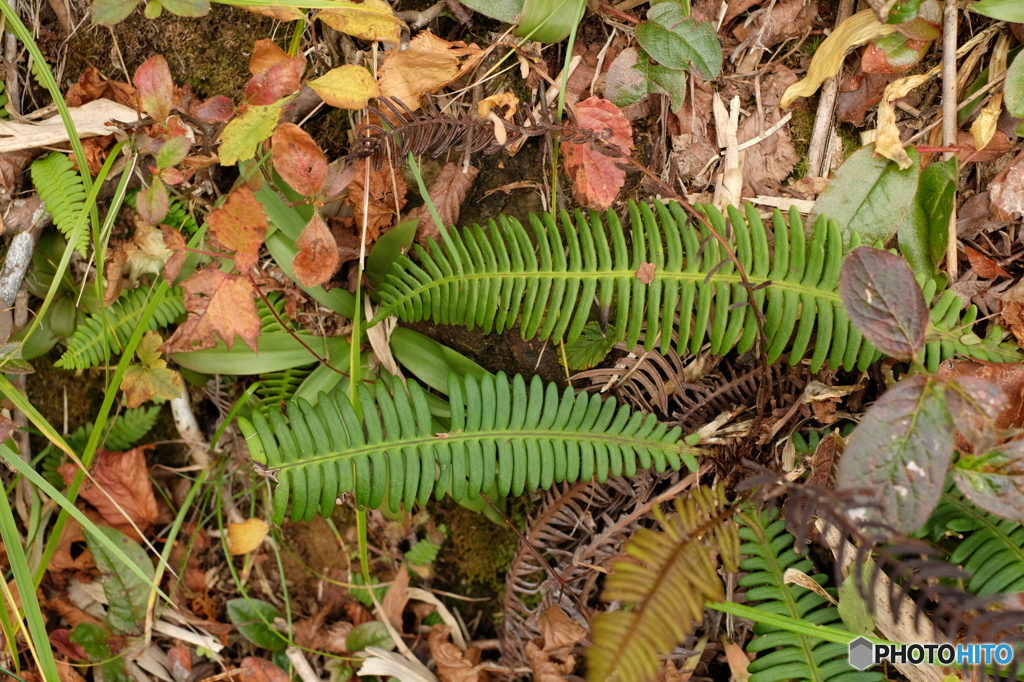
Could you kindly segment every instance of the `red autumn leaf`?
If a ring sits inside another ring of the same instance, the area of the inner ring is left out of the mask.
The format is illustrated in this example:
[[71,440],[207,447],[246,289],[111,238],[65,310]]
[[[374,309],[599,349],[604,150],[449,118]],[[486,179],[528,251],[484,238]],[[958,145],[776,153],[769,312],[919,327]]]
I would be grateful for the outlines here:
[[256,265],[258,252],[263,243],[268,224],[262,205],[251,190],[242,185],[231,193],[224,204],[210,213],[207,219],[214,242],[219,246],[227,250],[235,251],[235,265],[240,272],[245,272]]
[[261,73],[278,63],[289,59],[288,54],[271,39],[260,39],[255,42],[249,65],[249,70],[252,75],[256,75]]
[[241,662],[239,673],[235,675],[234,679],[246,682],[288,682],[289,678],[287,674],[280,668],[273,663],[267,660],[254,657],[246,657]]
[[323,188],[328,172],[328,165],[323,152],[310,135],[295,124],[283,123],[275,129],[272,139],[274,168],[293,190],[303,195],[311,197],[317,194]]
[[965,250],[971,265],[980,278],[985,279],[991,279],[998,276],[1003,277],[1011,277],[1008,273],[991,258],[980,252],[970,247],[965,246]]
[[233,102],[228,98],[221,95],[217,95],[206,100],[192,110],[192,115],[201,121],[208,123],[220,123],[229,121],[234,115],[235,109]]
[[315,214],[304,230],[295,244],[299,250],[292,262],[292,267],[299,282],[307,287],[313,287],[328,281],[340,265],[337,244],[328,227],[319,214]]
[[298,90],[305,67],[305,60],[302,55],[276,63],[267,69],[253,76],[248,83],[245,90],[245,99],[247,103],[254,105],[269,105]]
[[168,669],[175,680],[182,682],[190,677],[192,672],[192,658],[191,651],[187,648],[183,646],[174,646],[167,651]]
[[[91,469],[92,480],[86,478],[79,495],[96,508],[107,523],[135,539],[139,538],[129,520],[145,533],[159,516],[159,512],[150,480],[144,453],[154,446],[141,446],[125,452],[111,452],[101,449]],[[74,463],[66,463],[58,469],[66,484],[70,484],[79,468]]]
[[216,345],[215,335],[222,339],[229,349],[233,347],[235,336],[240,336],[247,346],[256,353],[260,329],[260,320],[256,310],[255,301],[258,295],[252,282],[247,276],[230,275],[212,267],[197,272],[181,283],[185,296],[185,307],[190,316],[175,332],[159,350],[166,353],[188,352],[212,347]]
[[88,655],[82,646],[71,641],[70,636],[71,630],[67,628],[53,629],[48,636],[50,643],[58,653],[74,660],[88,660]]
[[167,118],[174,103],[174,87],[168,65],[163,56],[157,55],[145,61],[136,72],[134,81],[140,97],[142,109],[160,124]]
[[[618,160],[603,153],[591,143],[562,142],[561,148],[565,161],[566,169],[573,180],[574,195],[585,206],[602,210],[610,207],[625,182],[625,171],[617,165]],[[628,157],[633,143],[630,123],[614,104],[606,100],[592,97],[577,104],[574,110],[579,127],[595,132],[609,144],[617,147]]]

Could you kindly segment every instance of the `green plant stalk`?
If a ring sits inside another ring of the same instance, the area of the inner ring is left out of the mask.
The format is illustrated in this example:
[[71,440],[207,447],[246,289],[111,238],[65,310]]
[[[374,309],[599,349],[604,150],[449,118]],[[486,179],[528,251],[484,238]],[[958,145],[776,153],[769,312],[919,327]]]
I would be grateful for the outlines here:
[[[582,13],[586,6],[586,0],[578,0],[575,12],[575,18],[569,35],[556,109],[556,122],[561,122],[565,103],[565,94],[567,87],[574,46]],[[550,207],[551,211],[555,211],[557,206],[558,171],[559,151],[559,136],[556,132],[553,138],[552,147],[551,188]]]
[[300,49],[302,37],[305,29],[305,21],[300,20],[296,21],[295,25],[287,53],[288,53],[289,57],[295,57]]
[[210,442],[210,450],[214,450],[220,438],[223,434],[228,426],[233,422],[238,413],[261,386],[260,382],[258,381],[250,385],[246,391],[237,399],[229,412],[225,417],[220,427],[218,428]]
[[407,159],[411,172],[416,180],[418,188],[427,208],[439,230],[442,234],[446,233],[447,227],[443,222],[426,186],[421,174],[418,163],[411,151],[407,155]]
[[[42,613],[32,581],[32,576],[16,525],[12,509],[7,496],[0,496],[0,538],[3,539],[13,575],[22,603],[33,653],[44,679],[55,680],[60,679],[46,629],[46,621]],[[22,460],[6,446],[0,445],[4,455],[8,454],[26,466]]]
[[366,510],[357,508],[356,513],[358,540],[358,547],[361,570],[365,586],[370,586],[370,578],[368,552],[367,537],[367,514]]

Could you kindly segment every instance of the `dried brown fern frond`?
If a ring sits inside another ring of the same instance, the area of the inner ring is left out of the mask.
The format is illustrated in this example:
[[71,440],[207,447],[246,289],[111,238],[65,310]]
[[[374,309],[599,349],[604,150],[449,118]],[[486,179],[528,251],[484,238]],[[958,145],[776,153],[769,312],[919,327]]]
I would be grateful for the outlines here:
[[631,559],[617,562],[606,583],[602,599],[633,605],[629,609],[598,614],[592,624],[593,645],[588,652],[589,682],[604,682],[613,678],[619,682],[640,682],[652,679],[659,669],[661,656],[667,653],[693,629],[694,622],[703,620],[705,602],[724,600],[724,589],[718,573],[719,559],[726,570],[736,572],[740,557],[740,540],[733,518],[736,510],[726,497],[723,485],[715,489],[697,488],[687,496],[676,498],[673,513],[667,515],[655,508],[655,515],[661,530],[640,529],[627,544],[626,550]]

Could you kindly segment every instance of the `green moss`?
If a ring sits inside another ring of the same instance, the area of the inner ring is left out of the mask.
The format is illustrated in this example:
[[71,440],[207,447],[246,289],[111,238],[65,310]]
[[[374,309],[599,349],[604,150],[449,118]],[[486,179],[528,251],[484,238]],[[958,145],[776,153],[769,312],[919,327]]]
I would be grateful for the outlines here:
[[454,505],[443,512],[444,522],[450,527],[450,541],[443,545],[438,558],[438,575],[460,576],[460,584],[452,587],[477,587],[490,596],[504,594],[506,573],[511,564],[519,538],[510,528],[493,523],[482,514]]
[[808,152],[814,124],[815,113],[805,108],[799,107],[793,110],[793,115],[790,123],[790,127],[793,143],[800,160],[795,167],[791,177],[801,178],[805,176],[808,169]]

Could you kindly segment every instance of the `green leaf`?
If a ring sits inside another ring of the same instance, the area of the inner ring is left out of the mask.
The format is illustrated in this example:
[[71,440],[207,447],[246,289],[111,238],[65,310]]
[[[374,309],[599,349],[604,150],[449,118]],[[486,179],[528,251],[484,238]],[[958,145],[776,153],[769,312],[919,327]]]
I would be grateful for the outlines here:
[[585,0],[524,0],[519,20],[519,25],[514,34],[542,43],[555,43],[560,42],[569,36],[580,15],[580,4],[585,4]]
[[157,154],[156,159],[157,168],[162,169],[174,166],[184,160],[191,148],[192,144],[188,137],[182,136],[172,138],[163,144]]
[[413,244],[419,219],[410,219],[402,222],[380,235],[366,259],[366,274],[375,288],[381,286],[386,279],[388,273],[398,258],[406,253]]
[[[258,354],[240,343],[228,350],[221,340],[215,348],[175,354],[171,357],[177,365],[195,372],[244,375],[262,374],[307,365],[317,359],[288,331],[262,332],[257,342]],[[349,349],[348,339],[343,337],[319,337],[299,332],[298,338],[325,359],[334,359],[332,364],[347,361]]]
[[[101,571],[104,592],[108,600],[107,622],[113,632],[120,634],[139,634],[144,628],[150,593],[150,586],[154,573],[153,565],[143,549],[134,541],[114,528],[98,526],[95,531],[86,528],[86,542],[94,557],[97,567]],[[100,533],[119,546],[127,557],[150,578],[150,582],[143,581],[137,574],[127,570],[115,556],[95,536],[95,532]]]
[[589,369],[602,362],[616,342],[615,337],[608,337],[601,331],[600,326],[597,322],[590,322],[584,327],[583,332],[576,340],[565,346],[565,355],[569,370],[578,371]]
[[619,107],[624,107],[639,101],[651,94],[664,94],[670,97],[672,111],[677,114],[685,100],[686,86],[686,71],[674,69],[652,63],[648,54],[631,47],[623,50],[615,59],[608,70],[605,97]]
[[480,378],[492,376],[489,372],[472,360],[452,349],[414,330],[403,327],[397,327],[392,331],[390,347],[395,359],[410,371],[418,379],[440,393],[447,395],[449,388],[448,380],[450,374],[454,373],[461,377],[472,376]]
[[69,636],[70,641],[82,647],[85,651],[90,661],[97,662],[110,658],[111,652],[108,642],[110,634],[106,627],[99,624],[83,622],[73,628]]
[[887,18],[887,23],[892,24],[900,24],[911,20],[917,17],[922,0],[904,0],[901,2],[897,2],[891,9]]
[[203,16],[210,11],[210,4],[209,0],[161,0],[163,7],[173,14],[184,17],[198,17]]
[[251,105],[241,114],[228,123],[221,135],[220,158],[222,165],[229,166],[254,157],[258,145],[272,135],[282,111],[295,97],[289,96],[267,105]]
[[912,210],[918,184],[918,154],[912,147],[906,150],[914,164],[904,171],[887,159],[873,156],[873,146],[867,146],[857,151],[840,167],[835,176],[817,200],[809,220],[811,224],[821,215],[837,222],[845,244],[849,244],[853,232],[861,233],[862,243],[887,242]]
[[349,633],[346,642],[346,648],[351,652],[362,651],[371,646],[390,651],[396,646],[385,625],[378,621],[371,621],[357,626]]
[[[844,580],[838,591],[838,613],[844,625],[852,632],[859,635],[871,636],[875,629],[875,620],[869,607],[862,594],[870,594],[871,579],[874,569],[874,561],[869,557],[862,563],[854,563],[853,568],[854,573]],[[856,578],[860,578],[860,587]]]
[[489,17],[507,23],[517,23],[519,16],[522,12],[523,8],[523,0],[463,0],[461,4]]
[[1024,23],[1024,4],[1017,0],[982,0],[970,7],[971,10],[980,14],[999,20],[1017,23]]
[[[374,604],[370,594],[370,589],[350,589],[349,593],[354,599],[368,608],[373,608]],[[366,585],[360,573],[353,573],[351,577],[352,584],[359,586]],[[388,588],[384,586],[372,590],[378,601],[381,601],[386,593]],[[375,577],[370,577],[370,584],[375,585],[379,583],[379,579]]]
[[721,71],[723,56],[713,23],[707,21],[699,23],[686,17],[681,6],[675,3],[666,2],[653,5],[648,12],[648,21],[640,23],[636,29],[636,36],[641,47],[663,66],[680,70],[695,69],[709,80],[717,78]]
[[953,455],[953,423],[940,388],[934,381],[921,376],[912,376],[903,380],[887,392],[870,408],[853,434],[840,463],[837,486],[841,490],[861,489],[873,493],[880,507],[864,507],[864,518],[869,521],[886,523],[902,534],[910,534],[923,524],[937,504],[942,494],[946,473]]
[[938,274],[937,265],[944,257],[948,240],[948,227],[953,208],[958,174],[956,159],[931,164],[921,175],[912,210],[900,225],[898,231],[898,243],[900,251],[915,272],[924,272],[934,276]]
[[1006,74],[1004,85],[1004,95],[1007,109],[1015,118],[1024,118],[1024,55],[1024,50],[1013,60]]
[[407,561],[414,566],[425,566],[433,563],[436,559],[441,546],[433,542],[426,538],[417,541],[417,544],[404,554]]
[[273,651],[282,651],[287,648],[288,642],[282,635],[270,627],[276,619],[284,617],[279,610],[271,604],[260,600],[240,598],[230,600],[227,604],[228,616],[232,623],[238,627],[240,633],[247,639],[259,647]]
[[963,455],[953,468],[953,478],[961,492],[977,506],[995,515],[1024,524],[1024,441],[1012,441],[978,457]]
[[95,0],[92,6],[92,17],[94,23],[111,25],[116,24],[128,17],[139,3],[139,0]]
[[901,360],[909,360],[915,357],[924,346],[929,320],[929,311],[922,292],[913,273],[902,258],[889,252],[868,247],[858,247],[851,252],[843,264],[840,279],[840,292],[851,320],[870,342],[884,353]]

